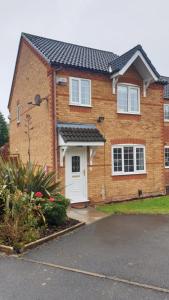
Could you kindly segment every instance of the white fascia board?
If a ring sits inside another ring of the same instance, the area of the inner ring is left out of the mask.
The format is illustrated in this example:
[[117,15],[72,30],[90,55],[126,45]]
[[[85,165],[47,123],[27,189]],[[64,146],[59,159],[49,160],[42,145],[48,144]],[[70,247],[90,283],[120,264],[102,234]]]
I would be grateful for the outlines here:
[[95,147],[99,146],[103,146],[104,144],[104,142],[69,142],[65,143],[61,135],[59,133],[59,146],[64,146],[62,147],[67,146],[65,147],[70,146],[97,146]]
[[116,76],[122,75],[126,72],[128,68],[132,65],[137,58],[140,57],[147,69],[155,82],[156,80],[157,82],[158,78],[153,71],[149,65],[146,61],[141,52],[138,50],[131,58],[127,63],[119,72],[112,75],[111,78],[118,77]]
[[69,142],[65,143],[65,146],[103,146],[104,144],[104,142]]

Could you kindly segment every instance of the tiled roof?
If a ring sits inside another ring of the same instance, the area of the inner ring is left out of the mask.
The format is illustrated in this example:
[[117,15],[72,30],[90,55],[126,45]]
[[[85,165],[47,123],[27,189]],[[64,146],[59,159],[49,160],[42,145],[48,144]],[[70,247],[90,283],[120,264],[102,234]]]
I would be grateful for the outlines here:
[[168,82],[168,85],[167,83],[164,87],[164,99],[169,99],[169,81],[169,77],[163,76],[161,76],[161,80],[165,81],[163,82]]
[[139,50],[142,54],[158,78],[160,76],[143,49],[141,45],[138,45],[120,56],[117,55],[112,52],[95,49],[55,40],[42,37],[25,33],[22,33],[22,36],[52,65],[62,65],[84,69],[93,70],[93,71],[110,73],[109,72],[110,65],[113,73],[118,71],[128,62],[135,52]]
[[109,63],[119,56],[111,52],[105,51],[86,47],[60,41],[50,39],[29,34],[23,32],[22,35],[49,63],[56,65],[58,64],[60,65],[64,65],[81,68],[88,69],[95,71],[104,72],[109,72]]
[[70,124],[60,124],[58,127],[59,133],[62,137],[65,143],[70,142],[105,142],[105,140],[104,138],[98,129],[94,126],[87,125],[81,124],[74,125]]
[[141,45],[138,45],[136,46],[120,56],[111,62],[110,64],[112,68],[112,72],[114,73],[120,71],[132,57],[137,51],[140,51],[143,56],[151,68],[158,78],[159,78],[160,75],[159,74],[155,68],[152,63],[143,49]]

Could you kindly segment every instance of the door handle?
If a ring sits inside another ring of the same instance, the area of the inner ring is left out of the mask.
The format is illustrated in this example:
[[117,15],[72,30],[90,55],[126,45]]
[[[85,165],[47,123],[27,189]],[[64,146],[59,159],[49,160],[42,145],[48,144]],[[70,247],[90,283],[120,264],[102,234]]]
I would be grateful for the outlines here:
[[85,177],[85,173],[86,173],[84,168],[83,173]]

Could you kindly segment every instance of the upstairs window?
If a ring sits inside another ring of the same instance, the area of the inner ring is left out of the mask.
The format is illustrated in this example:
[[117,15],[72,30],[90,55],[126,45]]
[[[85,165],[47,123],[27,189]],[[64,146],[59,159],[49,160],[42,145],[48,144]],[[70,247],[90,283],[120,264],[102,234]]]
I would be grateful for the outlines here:
[[121,175],[134,174],[145,173],[145,147],[142,145],[114,145],[112,148],[112,167],[113,175]]
[[85,106],[91,106],[91,81],[87,79],[75,78],[70,77],[70,104],[74,105]]
[[17,104],[16,113],[16,118],[18,125],[20,122],[20,104]]
[[165,154],[164,152],[165,156],[165,168],[169,168],[169,146],[165,146]]
[[139,114],[140,112],[140,88],[136,86],[132,85],[123,84],[119,84],[117,87],[117,112],[122,113],[135,114]]
[[164,104],[164,121],[169,122],[169,104]]

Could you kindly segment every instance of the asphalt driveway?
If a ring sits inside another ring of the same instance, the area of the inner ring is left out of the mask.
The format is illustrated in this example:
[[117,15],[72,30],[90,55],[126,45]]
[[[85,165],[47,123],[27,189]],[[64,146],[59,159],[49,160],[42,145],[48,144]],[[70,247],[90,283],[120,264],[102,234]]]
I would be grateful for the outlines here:
[[[63,299],[67,300],[82,299],[135,299],[169,299],[169,293],[163,292],[159,292],[157,288],[169,289],[169,216],[119,216],[115,215],[101,220],[93,224],[86,226],[60,238],[47,243],[23,255],[19,261],[17,258],[0,257],[0,300],[18,299]],[[127,283],[101,278],[87,274],[83,274],[84,271],[96,273],[99,275],[115,276],[123,280],[128,280],[130,283]],[[75,269],[73,272],[63,268],[68,267]],[[7,290],[7,282],[12,288]],[[150,285],[155,288],[149,289]],[[131,285],[130,282],[137,282]],[[141,284],[140,288],[137,284]],[[57,266],[60,265],[61,269]]]

